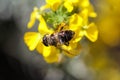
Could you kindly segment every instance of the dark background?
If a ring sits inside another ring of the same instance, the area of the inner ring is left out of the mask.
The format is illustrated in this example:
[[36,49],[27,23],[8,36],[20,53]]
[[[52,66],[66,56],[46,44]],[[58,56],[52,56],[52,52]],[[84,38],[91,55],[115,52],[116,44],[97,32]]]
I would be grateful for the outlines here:
[[[39,6],[44,3],[43,0],[26,0],[22,1],[10,0],[0,0],[0,80],[42,80],[46,70],[46,65],[47,65],[43,60],[41,56],[35,52],[34,52],[35,54],[30,53],[30,51],[29,51],[24,43],[23,38],[24,34],[27,30],[27,26],[26,26],[28,21],[29,21],[30,14],[33,9],[33,6]],[[43,67],[44,65],[44,69],[42,69]],[[41,62],[42,60],[42,64]],[[39,64],[39,68],[38,66]],[[34,28],[33,29],[34,31]]]

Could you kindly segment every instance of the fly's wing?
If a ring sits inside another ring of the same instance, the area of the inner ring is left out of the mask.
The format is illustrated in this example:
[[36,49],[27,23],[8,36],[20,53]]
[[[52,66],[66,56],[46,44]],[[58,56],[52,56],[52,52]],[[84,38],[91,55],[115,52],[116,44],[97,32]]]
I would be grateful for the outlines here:
[[35,49],[39,42],[41,38],[41,37],[40,33],[36,32],[26,32],[24,36],[24,41],[27,46],[28,46],[29,50],[33,51]]

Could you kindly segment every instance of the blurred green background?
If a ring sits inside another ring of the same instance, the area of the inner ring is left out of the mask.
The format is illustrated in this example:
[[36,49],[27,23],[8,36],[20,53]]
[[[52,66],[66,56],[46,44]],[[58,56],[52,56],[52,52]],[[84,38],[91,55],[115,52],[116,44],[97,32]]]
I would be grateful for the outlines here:
[[[23,40],[23,36],[26,31],[28,31],[26,26],[28,21],[29,21],[30,14],[33,9],[34,5],[35,6],[39,7],[44,4],[44,0],[0,0],[0,80],[52,80],[120,80],[120,28],[120,8],[119,10],[120,4],[119,6],[120,1],[118,0],[90,0],[94,7],[98,15],[93,21],[97,24],[99,32],[98,40],[94,43],[90,42],[86,39],[82,40],[82,45],[83,47],[80,55],[75,57],[76,58],[70,58],[66,59],[63,63],[59,64],[48,64],[44,61],[42,56],[37,53],[36,51],[30,52],[25,44]],[[29,30],[33,31],[37,30],[37,25],[34,25],[36,26]]]

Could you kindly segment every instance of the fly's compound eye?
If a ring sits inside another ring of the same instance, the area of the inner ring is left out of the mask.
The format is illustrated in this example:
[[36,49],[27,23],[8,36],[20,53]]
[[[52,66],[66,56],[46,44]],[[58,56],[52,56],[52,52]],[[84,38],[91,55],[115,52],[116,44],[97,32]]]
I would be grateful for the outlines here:
[[45,35],[44,34],[43,40],[43,44],[46,46],[48,46],[47,36]]

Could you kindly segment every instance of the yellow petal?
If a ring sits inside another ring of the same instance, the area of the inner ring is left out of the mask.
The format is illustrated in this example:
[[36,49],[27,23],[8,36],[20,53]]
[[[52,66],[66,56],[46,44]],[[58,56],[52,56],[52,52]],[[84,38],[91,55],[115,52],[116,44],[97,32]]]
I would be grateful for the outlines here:
[[58,62],[59,58],[58,59],[59,55],[59,51],[56,47],[52,46],[46,47],[45,45],[43,48],[43,56],[45,60],[49,63]]
[[35,23],[36,17],[37,11],[38,13],[38,8],[36,7],[34,7],[34,11],[32,12],[30,16],[30,20],[27,25],[28,28],[32,28],[32,27]]
[[88,16],[89,13],[87,8],[83,9],[79,14],[83,19],[83,25],[87,24],[88,22],[88,18],[89,14]]
[[72,43],[76,43],[79,42],[82,38],[84,34],[82,33],[81,29],[79,29],[75,31],[75,34],[72,40],[74,42]]
[[45,46],[43,49],[43,56],[46,57],[50,56],[52,51],[51,48],[52,50],[51,46],[47,47]]
[[94,18],[98,15],[94,12],[92,12],[89,14],[89,16]]
[[69,46],[63,45],[62,48],[66,56],[67,55],[69,57],[73,57],[79,54],[81,49],[81,47],[79,43],[70,43]]
[[56,54],[52,56],[44,57],[44,58],[47,63],[52,63],[59,62],[59,59],[60,55],[58,54]]
[[61,0],[46,0],[46,2],[50,7],[54,12],[60,5],[61,3]]
[[77,6],[77,3],[78,5],[80,1],[78,0],[64,0],[64,6],[67,10],[68,12],[72,12],[75,6]]
[[91,5],[89,5],[88,9],[89,13],[89,17],[91,17],[95,18],[97,15],[94,11],[94,7]]
[[59,62],[59,58],[60,56],[59,51],[56,47],[52,46],[47,47],[42,44],[44,43],[39,42],[39,43],[36,49],[37,49],[38,52],[43,55],[44,58],[47,63],[50,63]]
[[38,31],[42,34],[50,33],[54,32],[52,30],[48,29],[48,27],[43,17],[40,15],[39,18],[40,22],[38,27]]
[[77,42],[81,40],[80,39],[83,37],[80,35],[79,36],[80,29],[82,25],[83,21],[83,19],[81,18],[82,17],[77,14],[73,14],[70,18],[69,25],[69,29],[75,32],[75,34],[73,38],[73,42]]
[[42,11],[48,8],[49,8],[51,7],[47,4],[45,5],[44,5],[40,7],[40,11]]
[[73,40],[73,43],[79,42],[82,38],[84,36],[78,34],[78,36],[77,34]]
[[89,0],[82,0],[80,6],[83,8],[85,8],[89,6],[90,4]]
[[74,3],[74,4],[79,2],[79,0],[64,0],[65,2],[69,2]]
[[41,55],[43,52],[44,44],[41,42],[43,41],[39,41],[38,45],[37,45],[36,49]]
[[76,32],[79,28],[80,30],[80,28],[82,24],[83,20],[78,14],[74,14],[70,17],[69,24],[69,29],[75,31]]
[[84,20],[85,22],[88,18],[89,17],[95,18],[97,15],[94,11],[94,9],[92,5],[91,4],[87,7],[82,9],[80,13],[79,12],[80,16],[82,16]]
[[95,42],[97,40],[98,36],[98,30],[95,24],[93,23],[92,23],[87,26],[89,26],[87,30],[86,31],[85,35],[90,41]]
[[44,46],[43,49],[43,56],[46,57],[56,54],[58,51],[56,47],[52,46],[47,46],[49,47]]
[[29,50],[33,51],[36,47],[41,37],[40,33],[34,32],[26,32],[24,36],[24,40],[26,44],[29,48]]
[[66,2],[65,1],[64,6],[67,10],[68,12],[72,12],[73,8],[73,7],[72,3],[68,2]]

